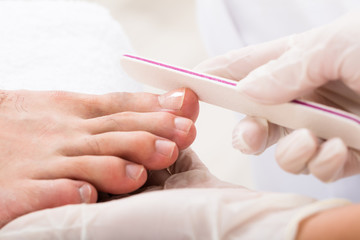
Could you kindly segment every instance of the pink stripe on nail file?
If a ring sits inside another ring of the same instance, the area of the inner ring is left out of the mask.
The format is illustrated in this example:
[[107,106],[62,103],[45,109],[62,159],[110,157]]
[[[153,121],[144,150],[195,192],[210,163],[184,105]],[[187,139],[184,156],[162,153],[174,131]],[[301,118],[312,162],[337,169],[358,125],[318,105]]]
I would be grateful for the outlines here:
[[152,60],[146,59],[140,57],[129,55],[126,54],[125,57],[127,57],[135,59],[149,63],[159,66],[167,68],[184,73],[192,75],[199,77],[204,78],[222,83],[234,86],[236,86],[236,83],[231,82],[227,81],[214,77],[198,73],[184,69],[177,67],[176,67],[162,63],[157,62]]
[[[147,59],[136,56],[126,54],[124,57],[127,57],[142,61],[162,67],[163,67],[177,71],[188,74],[207,79],[221,83],[233,86],[236,86],[236,83],[228,81],[211,76],[206,75],[198,73],[188,70],[177,67],[162,63]],[[328,109],[299,100],[293,100],[292,102],[296,104],[298,104],[311,108],[321,111],[323,111],[344,118],[351,120],[357,123],[358,124],[360,124],[360,119],[358,119],[354,117]]]
[[337,116],[351,120],[357,123],[358,124],[360,124],[360,119],[344,114],[343,114],[339,112],[333,111],[329,109],[323,108],[319,106],[314,105],[307,102],[304,102],[300,100],[293,100],[292,102],[297,104],[304,105],[304,106],[319,110],[325,112],[336,115]]

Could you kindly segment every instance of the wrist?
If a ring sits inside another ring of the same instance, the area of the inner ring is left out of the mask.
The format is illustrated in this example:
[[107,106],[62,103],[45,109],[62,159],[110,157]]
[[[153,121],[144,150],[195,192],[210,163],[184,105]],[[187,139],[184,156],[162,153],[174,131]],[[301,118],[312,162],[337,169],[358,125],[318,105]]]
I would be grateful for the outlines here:
[[[343,209],[353,205],[348,201],[343,199],[331,199],[329,200],[317,201],[306,206],[299,210],[289,223],[287,227],[286,234],[286,239],[295,239],[299,240],[306,239],[322,239],[328,227],[329,224],[330,223],[324,220],[329,220],[335,223],[338,219],[332,216],[330,218],[329,214],[338,211],[338,209]],[[360,212],[360,206],[359,208],[359,214]],[[330,238],[323,238],[328,239]]]

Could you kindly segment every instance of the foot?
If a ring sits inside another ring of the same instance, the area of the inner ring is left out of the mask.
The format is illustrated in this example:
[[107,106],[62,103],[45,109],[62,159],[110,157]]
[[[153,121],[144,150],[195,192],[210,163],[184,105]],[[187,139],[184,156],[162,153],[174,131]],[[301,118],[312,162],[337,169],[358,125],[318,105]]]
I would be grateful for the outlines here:
[[148,177],[146,169],[157,170],[165,168],[174,163],[178,156],[179,151],[189,146],[195,138],[196,132],[193,122],[197,119],[199,107],[196,95],[188,89],[180,89],[160,96],[147,93],[114,93],[103,95],[88,95],[65,92],[1,91],[0,96],[0,125],[2,129],[0,133],[0,227],[17,217],[33,211],[69,204],[97,202],[97,190],[114,194],[130,193],[142,186]]

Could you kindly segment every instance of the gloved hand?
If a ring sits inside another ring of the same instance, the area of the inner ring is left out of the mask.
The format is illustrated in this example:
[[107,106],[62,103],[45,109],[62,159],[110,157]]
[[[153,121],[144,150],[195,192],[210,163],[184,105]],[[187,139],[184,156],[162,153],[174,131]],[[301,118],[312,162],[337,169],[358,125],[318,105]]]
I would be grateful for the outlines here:
[[309,216],[323,210],[349,204],[344,200],[317,201],[307,197],[291,194],[279,194],[255,192],[242,187],[223,182],[212,175],[190,149],[180,154],[179,158],[169,171],[157,171],[152,173],[145,191],[141,193],[108,202],[94,204],[72,205],[31,213],[14,220],[0,230],[0,238],[5,239],[119,239],[247,239],[295,239],[299,222]]
[[[247,47],[206,61],[198,66],[196,70],[235,80],[241,80],[238,85],[239,91],[255,102],[266,104],[277,104],[286,102],[296,98],[309,100],[341,109],[355,114],[360,115],[360,68],[358,64],[360,60],[360,19],[358,11],[347,15],[328,25],[305,32],[262,44]],[[263,119],[248,116],[241,121],[234,130],[233,139],[234,147],[247,154],[260,154],[268,147],[279,141],[276,151],[276,158],[279,165],[286,171],[293,173],[310,173],[325,182],[332,181],[348,176],[360,173],[360,152],[347,147],[340,138],[335,138],[324,141],[305,129],[293,131],[270,123]]]

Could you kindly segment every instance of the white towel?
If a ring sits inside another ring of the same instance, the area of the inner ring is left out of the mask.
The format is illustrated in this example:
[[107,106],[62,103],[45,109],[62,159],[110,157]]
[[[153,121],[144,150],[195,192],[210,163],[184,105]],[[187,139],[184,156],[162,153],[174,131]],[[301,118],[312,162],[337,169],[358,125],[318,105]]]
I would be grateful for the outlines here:
[[106,10],[95,4],[79,1],[0,1],[0,89],[62,90],[89,93],[103,93],[117,91],[140,91],[140,86],[125,75],[122,71],[119,64],[120,57],[126,52],[132,52],[130,45],[126,36],[119,25]]

